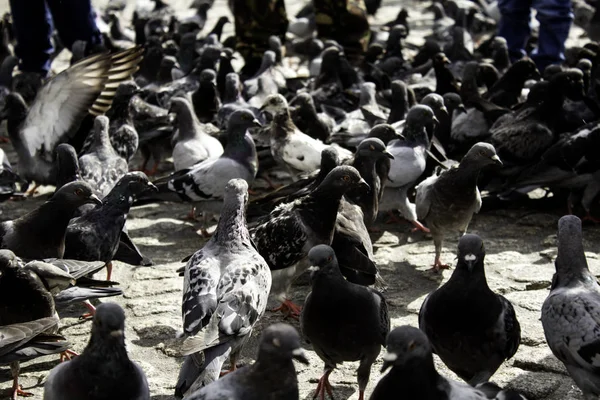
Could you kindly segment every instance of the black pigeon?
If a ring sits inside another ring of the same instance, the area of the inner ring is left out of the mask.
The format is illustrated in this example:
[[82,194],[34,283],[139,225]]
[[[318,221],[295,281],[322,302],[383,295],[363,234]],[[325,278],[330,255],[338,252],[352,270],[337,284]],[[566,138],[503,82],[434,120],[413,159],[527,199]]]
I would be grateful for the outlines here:
[[20,257],[29,259],[62,258],[65,250],[65,234],[69,222],[77,208],[85,204],[92,203],[101,204],[101,200],[94,194],[91,187],[86,182],[73,182],[63,186],[47,201],[36,209],[18,219],[5,221],[0,224],[0,234],[1,238],[0,247],[11,250]]
[[459,93],[459,87],[457,82],[453,74],[448,67],[450,61],[444,53],[438,53],[432,57],[436,80],[436,88],[435,92],[441,95],[448,93]]
[[469,151],[457,166],[444,171],[439,176],[433,175],[425,180],[417,186],[416,202],[416,211],[418,219],[424,222],[431,232],[433,237],[436,254],[433,269],[437,271],[448,266],[443,264],[440,259],[444,236],[448,234],[459,233],[460,237],[465,233],[474,213],[480,210],[482,202],[477,183],[478,177],[481,170],[488,165],[503,165],[492,145],[485,143],[477,143]]
[[318,114],[312,96],[306,92],[301,92],[290,103],[290,112],[293,122],[301,132],[305,132],[312,137],[320,140],[325,143],[328,142],[334,123],[333,119],[325,114]]
[[502,107],[510,108],[518,103],[525,83],[528,79],[538,79],[541,77],[534,62],[528,58],[524,58],[514,63],[506,72],[488,91],[483,97],[488,100]]
[[80,169],[77,154],[73,146],[66,143],[59,144],[56,149],[56,161],[55,159],[56,167],[56,191],[66,184],[75,181],[81,181]]
[[253,365],[239,369],[186,397],[189,400],[218,400],[222,399],[235,400],[297,400],[299,395],[298,382],[294,365],[292,359],[308,365],[308,360],[301,345],[299,333],[290,325],[279,323],[268,327],[262,332],[256,361]]
[[282,303],[281,310],[296,316],[299,314],[299,308],[287,298],[287,292],[293,280],[307,269],[306,255],[311,248],[319,244],[331,244],[341,199],[344,194],[350,189],[361,186],[368,186],[355,168],[348,166],[341,166],[335,168],[328,174],[320,185],[309,194],[301,198],[288,203],[281,204],[268,215],[261,219],[255,227],[251,228],[251,233],[254,243],[269,265],[273,276],[273,282],[271,293]]
[[61,336],[46,332],[56,329],[59,319],[53,316],[26,322],[0,326],[0,364],[10,364],[13,381],[11,399],[17,399],[17,396],[30,396],[33,394],[23,391],[18,382],[18,376],[20,367],[19,362],[26,361],[39,357],[64,352],[70,347],[70,343],[66,341]]
[[216,72],[210,69],[206,69],[200,73],[200,84],[198,89],[192,93],[191,98],[195,113],[201,123],[213,122],[219,109],[221,104],[216,84]]
[[44,400],[77,400],[82,399],[97,400],[110,398],[114,399],[149,400],[150,396],[146,376],[139,366],[129,359],[125,346],[125,315],[123,309],[115,303],[105,303],[98,306],[93,322],[90,341],[82,354],[69,362],[60,364],[51,371],[44,386]]
[[67,228],[65,239],[65,249],[64,258],[88,261],[101,261],[105,263],[107,268],[107,280],[111,280],[112,262],[117,252],[126,218],[135,197],[147,191],[157,191],[157,189],[142,172],[130,172],[122,177],[102,201],[101,205],[78,217],[71,220]]
[[96,193],[103,197],[107,195],[121,177],[128,172],[128,164],[126,160],[118,154],[112,146],[109,135],[109,121],[107,117],[103,116],[99,116],[95,118],[93,131],[94,141],[88,152],[80,157],[79,162],[82,179],[90,184]]
[[19,156],[19,171],[22,178],[29,182],[34,181],[38,184],[55,184],[55,170],[53,166],[54,149],[58,144],[67,140],[77,129],[87,114],[101,115],[110,108],[118,83],[129,79],[136,70],[142,55],[142,48],[136,47],[129,50],[113,54],[101,54],[88,57],[54,77],[43,86],[31,106],[27,107],[22,97],[15,93],[8,95],[3,113],[8,119],[8,132]]
[[345,280],[340,271],[335,253],[332,248],[326,245],[318,245],[311,249],[308,256],[313,269],[311,276],[312,290],[307,297],[301,316],[301,327],[303,335],[309,340],[317,354],[325,362],[325,372],[319,381],[315,395],[323,398],[326,392],[333,398],[332,390],[328,377],[338,364],[348,361],[361,361],[358,368],[359,400],[364,400],[364,392],[369,380],[370,370],[385,343],[385,339],[390,330],[390,323],[386,301],[380,293],[372,289],[351,283]]
[[383,377],[378,383],[369,400],[394,400],[399,398],[429,400],[472,400],[505,399],[505,397],[493,395],[488,397],[484,392],[465,384],[454,381],[441,376],[435,368],[431,345],[425,333],[416,328],[408,326],[401,326],[391,331],[387,338],[386,345],[387,352],[383,358],[382,372],[391,367],[390,372]]
[[547,343],[555,356],[564,364],[569,374],[583,393],[583,397],[587,399],[597,398],[600,394],[600,375],[598,371],[598,347],[599,333],[598,312],[600,304],[600,288],[596,278],[589,270],[584,252],[581,220],[575,216],[567,215],[560,219],[558,225],[558,254],[555,262],[556,272],[553,277],[550,292],[542,307],[542,323]]
[[520,326],[512,305],[506,298],[493,292],[487,285],[484,265],[485,251],[483,242],[479,236],[472,234],[466,234],[460,240],[458,246],[458,263],[450,280],[428,296],[422,305],[419,315],[419,326],[427,335],[434,351],[451,370],[472,386],[488,381],[504,361],[511,358],[516,352],[520,343]]

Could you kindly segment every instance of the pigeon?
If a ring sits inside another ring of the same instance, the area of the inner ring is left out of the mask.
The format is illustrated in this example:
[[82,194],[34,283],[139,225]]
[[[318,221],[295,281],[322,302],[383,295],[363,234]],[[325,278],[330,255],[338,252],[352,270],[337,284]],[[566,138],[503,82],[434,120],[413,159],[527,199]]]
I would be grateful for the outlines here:
[[7,200],[16,194],[17,190],[16,183],[21,182],[21,178],[14,172],[10,163],[4,151],[5,150],[0,149],[0,202]]
[[485,251],[483,242],[479,236],[472,234],[465,234],[460,240],[458,246],[458,263],[450,280],[429,295],[422,304],[419,315],[419,328],[426,333],[434,351],[451,370],[472,386],[487,382],[505,360],[511,358],[516,352],[520,343],[520,326],[513,307],[506,298],[491,291],[487,284],[484,266]]
[[440,259],[444,236],[453,232],[458,232],[461,237],[465,233],[473,215],[479,211],[482,203],[477,181],[480,170],[489,165],[503,165],[492,145],[485,143],[476,143],[467,153],[458,166],[442,172],[439,176],[433,175],[422,182],[417,187],[416,202],[416,210],[418,219],[424,222],[433,236],[436,254],[433,268],[436,272],[449,266],[443,264]]
[[74,147],[67,143],[62,143],[56,147],[56,191],[66,184],[75,181],[83,181],[80,174],[79,161]]
[[118,83],[129,79],[136,70],[142,56],[143,49],[139,46],[131,49],[113,54],[100,54],[86,58],[49,80],[40,90],[35,100],[29,109],[20,94],[12,93],[7,96],[5,107],[1,114],[7,118],[7,129],[19,157],[19,174],[27,182],[35,181],[36,184],[55,184],[55,170],[53,166],[54,149],[58,144],[67,140],[77,129],[87,114],[95,116],[103,114],[110,108]]
[[112,269],[112,262],[119,247],[123,229],[128,212],[136,196],[147,191],[157,191],[158,189],[151,183],[143,172],[131,172],[124,175],[102,201],[101,205],[78,217],[71,220],[66,229],[64,258],[88,261],[101,261],[105,263],[107,268],[107,280],[110,280]]
[[287,292],[294,279],[308,269],[306,257],[311,248],[320,244],[331,244],[342,196],[350,189],[360,187],[369,188],[356,169],[350,166],[340,166],[335,168],[328,174],[320,185],[306,196],[278,206],[268,215],[258,221],[256,226],[252,227],[250,232],[258,250],[268,263],[273,275],[273,285],[271,294],[283,303],[277,310],[295,317],[299,316],[299,307],[287,298]]
[[332,248],[326,245],[319,245],[312,248],[308,255],[313,270],[311,274],[311,291],[307,296],[301,316],[301,327],[303,335],[309,340],[317,354],[325,362],[325,371],[318,384],[315,395],[323,399],[326,392],[333,398],[332,390],[328,377],[338,364],[348,361],[361,361],[358,368],[359,400],[364,400],[364,392],[369,380],[371,366],[378,356],[390,330],[390,321],[386,301],[381,293],[369,288],[353,284],[345,280],[340,271],[335,253]]
[[10,364],[13,381],[11,399],[16,400],[18,396],[30,396],[33,394],[23,391],[18,382],[18,378],[20,366],[19,362],[62,352],[68,349],[71,345],[63,337],[45,332],[56,329],[59,321],[58,317],[53,316],[15,324],[0,326],[0,364]]
[[90,203],[101,204],[101,200],[94,194],[91,187],[86,182],[71,182],[58,189],[53,196],[43,204],[29,213],[17,219],[0,223],[0,248],[12,250],[17,256],[28,259],[63,258],[65,247],[65,235],[68,224],[74,213],[81,205]]
[[518,103],[524,86],[526,81],[530,79],[538,79],[541,77],[534,62],[528,58],[524,58],[515,62],[506,72],[488,91],[483,97],[488,100],[502,107],[511,107]]
[[191,98],[195,114],[202,123],[208,123],[213,121],[221,105],[219,96],[216,85],[216,73],[210,69],[206,69],[200,73],[200,86],[196,91],[192,93]]
[[44,386],[44,400],[71,400],[82,399],[97,400],[109,398],[115,399],[119,398],[135,400],[150,400],[150,395],[146,376],[140,367],[129,359],[125,346],[125,314],[122,308],[114,303],[104,303],[98,306],[93,320],[90,340],[82,354],[69,362],[60,364],[51,371]]
[[294,365],[292,360],[296,360],[304,364],[308,364],[308,359],[300,342],[300,337],[295,328],[287,324],[280,323],[268,326],[262,333],[258,350],[257,360],[254,364],[237,370],[186,397],[187,400],[218,400],[222,399],[235,400],[297,400],[299,396],[298,382]]
[[595,276],[589,271],[583,246],[581,221],[577,216],[567,215],[560,219],[558,225],[558,254],[555,262],[556,272],[553,277],[550,293],[542,306],[542,323],[547,343],[553,353],[565,366],[569,374],[587,399],[597,398],[600,394],[600,375],[597,370],[596,356],[598,352],[595,347],[598,340],[598,313],[597,308],[600,304],[600,287]]
[[438,121],[430,107],[423,105],[417,105],[409,110],[402,134],[404,138],[391,141],[388,145],[387,150],[394,158],[391,163],[385,190],[382,200],[382,210],[393,208],[398,208],[402,215],[413,224],[416,230],[429,231],[418,220],[415,207],[408,199],[408,192],[426,169],[427,153],[429,146],[429,139],[428,132],[433,130]]
[[323,143],[327,142],[335,123],[333,119],[324,113],[318,114],[312,96],[306,92],[299,93],[291,102],[290,105],[294,107],[290,112],[293,122],[300,131],[306,133],[315,139],[321,140]]
[[107,195],[121,177],[128,172],[128,164],[126,160],[116,153],[110,142],[109,134],[108,130],[109,126],[109,121],[107,117],[103,116],[97,116],[94,122],[94,142],[88,153],[81,156],[79,160],[82,180],[89,183],[102,198]]
[[389,400],[396,399],[400,397],[410,399],[437,400],[475,400],[500,399],[504,397],[487,397],[484,392],[463,383],[456,382],[440,375],[435,367],[432,352],[432,347],[424,332],[416,328],[404,325],[393,329],[387,337],[386,346],[387,351],[383,358],[382,372],[390,368],[389,372],[379,381],[369,400]]
[[205,219],[203,235],[207,235],[206,228],[207,219],[209,214],[219,214],[226,184],[231,179],[240,178],[251,184],[256,176],[258,165],[256,149],[253,141],[247,129],[261,125],[248,110],[238,110],[233,113],[229,120],[227,132],[227,143],[223,153],[219,158],[206,160],[189,168],[177,172],[162,180],[154,182],[159,189],[159,197],[165,197],[170,200],[196,202],[201,204]]
[[178,130],[177,133],[177,141],[173,148],[173,162],[176,171],[182,170],[204,161],[220,157],[223,153],[223,147],[217,138],[211,136],[206,131],[206,125],[200,123],[196,117],[191,104],[187,99],[180,97],[176,97],[171,100],[171,105],[170,112],[174,113],[177,117]]
[[[273,157],[277,162],[288,169],[293,178],[297,178],[296,174],[299,172],[311,172],[319,168],[321,153],[328,145],[301,132],[292,122],[287,102],[282,95],[277,94],[268,96],[260,110],[270,113],[273,117],[270,130],[271,130],[270,146]],[[351,157],[351,153],[347,150],[339,148],[339,156],[343,160]]]
[[[252,243],[245,219],[245,210],[248,199],[248,185],[244,179],[231,179],[225,187],[221,216],[215,233],[202,249],[198,251],[189,259],[184,271],[184,286],[182,306],[183,328],[185,339],[182,345],[182,354],[187,356],[182,366],[176,386],[176,396],[181,397],[187,392],[191,393],[217,379],[221,372],[221,368],[225,360],[230,357],[232,370],[236,370],[236,361],[244,343],[251,333],[255,324],[264,313],[271,284],[271,276],[267,262],[258,252]],[[204,361],[198,362],[197,357],[202,357]]]
[[255,117],[258,117],[259,112],[257,108],[250,107],[243,97],[241,92],[242,84],[239,75],[233,71],[225,76],[225,91],[221,93],[223,103],[217,113],[216,121],[218,126],[222,129],[227,129],[227,121],[233,112],[242,109],[246,109],[253,110]]

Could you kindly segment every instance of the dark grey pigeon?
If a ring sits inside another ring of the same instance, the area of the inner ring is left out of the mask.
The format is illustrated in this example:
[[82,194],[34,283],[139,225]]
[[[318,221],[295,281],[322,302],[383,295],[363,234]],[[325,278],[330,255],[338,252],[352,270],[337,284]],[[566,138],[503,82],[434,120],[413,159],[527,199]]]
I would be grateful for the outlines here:
[[35,320],[29,322],[17,323],[4,326],[0,326],[0,364],[10,364],[13,381],[11,399],[15,399],[19,396],[27,397],[33,395],[22,390],[18,382],[18,378],[20,366],[18,362],[25,361],[65,351],[71,346],[63,337],[46,332],[56,328],[59,321],[58,317],[48,317]]
[[551,291],[542,308],[542,323],[547,342],[554,355],[563,362],[570,375],[583,393],[585,399],[596,399],[600,394],[600,373],[598,373],[600,348],[600,287],[595,276],[589,271],[584,251],[581,221],[577,216],[567,215],[560,219],[558,225],[558,254],[555,262],[556,272],[553,277]]
[[460,240],[458,246],[458,263],[450,280],[429,295],[422,304],[419,316],[419,326],[427,335],[434,351],[451,370],[472,386],[487,382],[504,361],[511,358],[516,352],[520,343],[520,326],[513,307],[506,298],[493,292],[487,285],[484,265],[485,251],[483,242],[479,236],[472,234],[465,234]]
[[150,396],[146,377],[140,367],[129,359],[125,346],[125,315],[123,309],[115,303],[104,303],[97,307],[92,326],[91,338],[82,354],[69,362],[60,364],[51,371],[44,386],[44,400],[75,400],[86,399],[91,400],[112,399],[149,400]]
[[217,138],[210,135],[207,130],[207,125],[200,123],[195,115],[192,105],[186,98],[176,97],[171,100],[170,112],[176,114],[178,123],[177,140],[173,148],[173,164],[176,171],[191,167],[198,163],[206,160],[220,157],[223,153],[223,147]]
[[290,111],[293,123],[297,126],[300,131],[305,132],[314,138],[326,142],[328,141],[335,123],[333,119],[324,113],[318,114],[312,96],[306,92],[300,92],[290,103],[290,107],[292,107]]
[[124,175],[102,201],[101,205],[70,221],[67,230],[65,238],[65,249],[64,258],[86,261],[101,261],[105,263],[107,268],[107,280],[110,280],[112,269],[112,262],[120,244],[123,228],[130,208],[136,196],[149,191],[157,191],[156,187],[151,183],[143,172],[131,172]]
[[348,190],[361,186],[368,187],[356,169],[350,166],[341,166],[335,168],[328,174],[320,185],[309,194],[299,199],[279,205],[268,215],[261,219],[255,227],[251,228],[251,235],[258,250],[268,263],[273,277],[272,295],[282,302],[281,310],[295,317],[299,316],[299,307],[287,298],[287,293],[292,282],[309,267],[306,257],[310,249],[319,244],[331,244],[333,237],[339,208],[342,197]]
[[297,400],[299,397],[298,382],[294,365],[292,359],[308,365],[308,360],[300,342],[300,337],[296,329],[286,324],[280,323],[269,326],[265,329],[261,336],[256,362],[252,365],[237,370],[186,397],[187,400]]
[[227,144],[222,155],[218,158],[206,160],[190,168],[179,171],[155,183],[159,189],[158,198],[167,200],[195,202],[204,213],[203,233],[207,235],[206,229],[209,216],[220,213],[226,184],[232,179],[243,179],[251,185],[254,180],[258,167],[258,161],[255,144],[247,130],[260,125],[251,112],[246,110],[238,110],[233,113],[229,120],[227,132]]
[[383,357],[382,372],[391,367],[390,372],[383,377],[378,383],[369,400],[395,400],[400,398],[426,400],[480,400],[495,399],[495,396],[487,397],[484,392],[465,384],[448,379],[440,375],[435,367],[432,352],[432,348],[425,333],[416,328],[408,326],[401,326],[391,331],[387,337],[386,346],[387,352]]
[[56,191],[66,184],[75,181],[80,181],[81,179],[78,157],[76,151],[70,144],[62,143],[56,147]]
[[79,158],[82,179],[90,184],[98,194],[102,197],[106,196],[122,176],[128,172],[128,162],[116,152],[110,143],[109,130],[109,119],[104,116],[99,116],[95,118],[93,131],[94,141],[88,152]]
[[318,245],[310,250],[308,257],[313,268],[311,276],[312,290],[307,297],[301,316],[301,327],[303,335],[308,339],[316,353],[325,362],[325,371],[318,384],[314,397],[319,396],[322,400],[327,392],[333,399],[332,389],[328,378],[338,364],[348,361],[360,361],[358,371],[359,399],[364,399],[364,392],[368,383],[371,367],[381,351],[381,346],[385,344],[385,339],[390,330],[390,323],[386,301],[380,292],[346,281],[340,271],[335,253],[332,248],[326,245]]
[[3,112],[8,118],[7,130],[19,156],[19,172],[22,178],[29,182],[34,181],[38,184],[55,184],[55,170],[53,165],[54,149],[60,143],[65,141],[75,132],[88,113],[92,115],[101,115],[109,109],[118,83],[130,79],[142,58],[143,47],[135,47],[128,50],[111,54],[104,53],[91,56],[79,62],[48,81],[41,89],[29,109],[21,96],[16,93],[8,94]]
[[[246,340],[250,335],[256,323],[265,311],[271,284],[271,276],[267,263],[252,244],[245,219],[245,210],[248,198],[248,185],[243,179],[231,179],[226,186],[221,214],[217,229],[211,239],[189,259],[184,271],[184,287],[182,303],[183,328],[185,337],[181,353],[187,356],[182,366],[176,386],[176,397],[182,397],[187,392],[192,392],[218,379],[223,363],[230,357],[232,370],[236,369],[236,361]],[[198,363],[198,358],[204,359]]]
[[481,170],[488,165],[503,165],[492,144],[476,143],[469,151],[457,166],[444,171],[439,175],[432,175],[417,186],[416,205],[417,217],[430,229],[434,241],[436,254],[433,268],[436,272],[449,266],[442,263],[440,259],[444,235],[458,233],[461,237],[466,231],[474,213],[478,212],[481,207],[481,197],[477,184],[478,177]]
[[68,224],[74,213],[81,205],[89,203],[101,204],[101,200],[93,194],[91,186],[84,182],[72,182],[63,186],[47,201],[36,209],[18,219],[0,222],[0,246],[5,249],[9,249],[22,258],[32,259],[63,258],[65,247],[65,235]]
[[200,122],[205,123],[213,122],[219,109],[221,104],[216,84],[216,72],[210,69],[206,69],[200,73],[200,86],[191,96],[191,100],[193,105],[193,109]]

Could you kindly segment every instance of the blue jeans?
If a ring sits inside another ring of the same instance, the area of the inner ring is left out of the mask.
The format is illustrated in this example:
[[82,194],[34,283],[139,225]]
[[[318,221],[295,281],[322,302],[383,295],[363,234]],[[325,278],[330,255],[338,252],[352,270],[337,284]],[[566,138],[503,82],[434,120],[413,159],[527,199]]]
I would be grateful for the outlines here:
[[70,49],[73,43],[78,40],[83,40],[92,45],[100,44],[102,40],[101,34],[95,23],[95,13],[92,8],[90,0],[10,0],[11,10],[17,43],[15,51],[21,61],[20,68],[23,71],[40,73],[46,75],[50,68],[51,60],[50,56],[54,50],[50,39],[55,26],[64,46]]
[[498,5],[501,15],[501,19],[499,27],[499,36],[504,37],[507,41],[511,59],[516,60],[526,55],[524,48],[530,34],[530,19],[531,7],[537,11],[536,18],[540,22],[538,46],[531,55],[541,72],[549,65],[562,62],[564,58],[565,42],[568,36],[573,18],[571,10],[571,0],[498,0]]

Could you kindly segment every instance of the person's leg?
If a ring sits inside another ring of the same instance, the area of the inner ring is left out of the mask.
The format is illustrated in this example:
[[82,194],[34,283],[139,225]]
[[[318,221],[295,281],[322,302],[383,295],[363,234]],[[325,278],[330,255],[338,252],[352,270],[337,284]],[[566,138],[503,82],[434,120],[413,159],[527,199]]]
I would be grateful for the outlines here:
[[70,49],[75,41],[80,40],[85,41],[89,44],[88,48],[101,44],[102,40],[101,34],[95,22],[95,12],[92,7],[90,0],[47,0],[52,16],[55,25],[62,43],[66,48]]
[[16,54],[21,61],[19,69],[24,72],[29,72],[38,73],[46,76],[50,68],[51,59],[50,57],[53,51],[51,39],[51,34],[53,29],[51,18],[44,0],[10,0],[11,11],[13,20],[13,27],[15,32],[17,43],[15,50]]
[[571,5],[571,0],[534,0],[534,7],[537,12],[536,17],[540,24],[539,31],[538,48],[533,52],[532,57],[541,72],[549,65],[552,64],[561,63],[564,59],[565,43],[568,37],[573,17]]
[[521,58],[526,55],[525,50],[525,45],[530,35],[530,20],[532,0],[498,0],[498,7],[501,14],[501,18],[499,24],[498,35],[506,39],[511,59],[513,62]]

